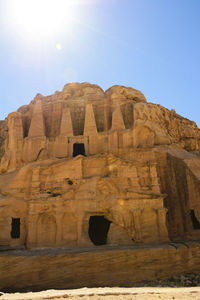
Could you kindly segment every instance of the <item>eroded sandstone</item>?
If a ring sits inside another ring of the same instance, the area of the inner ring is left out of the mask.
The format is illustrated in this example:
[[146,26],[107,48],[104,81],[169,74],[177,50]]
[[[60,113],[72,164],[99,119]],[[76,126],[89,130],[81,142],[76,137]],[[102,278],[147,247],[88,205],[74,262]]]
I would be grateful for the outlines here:
[[62,91],[46,97],[39,94],[27,105],[8,115],[6,121],[0,121],[0,222],[1,226],[0,237],[0,246],[5,248],[25,246],[27,248],[63,248],[92,247],[105,244],[112,245],[134,245],[146,243],[160,243],[180,240],[184,241],[200,239],[200,130],[195,123],[178,115],[174,110],[169,110],[157,104],[148,103],[143,94],[135,89],[122,86],[113,86],[105,92],[98,86],[87,83],[72,83],[65,85]]

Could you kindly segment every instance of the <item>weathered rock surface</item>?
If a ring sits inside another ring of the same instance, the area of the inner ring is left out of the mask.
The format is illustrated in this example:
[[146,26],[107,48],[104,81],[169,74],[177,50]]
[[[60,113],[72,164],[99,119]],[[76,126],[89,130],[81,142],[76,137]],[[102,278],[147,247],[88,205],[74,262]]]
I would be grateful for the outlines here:
[[[13,170],[27,163],[40,159],[67,157],[72,157],[73,152],[72,147],[74,142],[85,142],[85,147],[86,155],[91,155],[105,153],[118,153],[122,149],[129,149],[160,147],[182,149],[199,152],[200,150],[200,132],[195,123],[188,120],[176,114],[174,110],[170,111],[159,105],[148,103],[142,93],[134,89],[121,86],[113,86],[104,93],[100,87],[86,83],[81,84],[75,83],[66,85],[62,92],[57,92],[53,95],[45,97],[39,94],[35,98],[29,105],[21,107],[17,113],[13,113],[8,116],[8,122],[9,134],[7,137],[4,120],[0,122],[1,149],[3,141],[7,138],[4,146],[5,154],[1,162],[1,172]],[[1,150],[1,157],[4,151]],[[69,146],[65,146],[67,142]]]
[[146,280],[150,281],[174,276],[176,277],[187,272],[199,273],[200,263],[200,243],[191,242],[184,244],[165,244],[150,247],[146,246],[113,247],[103,246],[95,248],[85,248],[68,251],[65,249],[46,250],[12,251],[0,254],[0,274],[1,278],[0,285],[1,291],[37,291],[43,289],[51,289],[56,287],[58,289],[67,289],[85,287],[108,286],[112,287],[121,286],[131,287],[136,283],[144,282]]
[[5,146],[4,144],[5,140],[7,137],[8,130],[7,126],[7,122],[5,121],[0,121],[0,160],[4,154],[5,150],[4,151]]
[[87,83],[72,83],[65,85],[62,91],[46,97],[38,94],[31,103],[8,115],[6,121],[0,121],[0,247],[5,249],[25,246],[27,248],[68,248],[91,247],[104,244],[113,245],[136,245],[146,243],[157,243],[181,240],[186,241],[200,239],[200,130],[194,123],[159,105],[148,103],[143,94],[135,89],[122,86],[113,86],[105,92],[98,86]]

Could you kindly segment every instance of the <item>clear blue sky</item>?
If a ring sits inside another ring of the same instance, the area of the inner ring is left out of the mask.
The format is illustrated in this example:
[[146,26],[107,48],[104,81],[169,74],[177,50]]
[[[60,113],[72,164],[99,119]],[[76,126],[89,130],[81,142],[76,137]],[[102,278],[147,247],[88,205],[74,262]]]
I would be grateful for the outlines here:
[[[142,91],[149,102],[158,103],[170,109],[174,109],[180,114],[195,121],[200,127],[200,0],[65,0],[69,5],[58,12],[56,6],[51,6],[51,13],[48,15],[48,5],[40,7],[43,0],[25,0],[32,7],[23,6],[23,0],[0,0],[0,101],[1,105],[0,114],[0,119],[4,119],[8,113],[14,111],[23,104],[28,104],[38,92],[44,95],[52,94],[57,90],[61,90],[66,83],[76,81],[81,82],[86,81],[100,85],[105,90],[111,86],[117,84],[133,87]],[[55,3],[59,6],[59,0],[47,0]],[[19,3],[18,9],[15,4]]]

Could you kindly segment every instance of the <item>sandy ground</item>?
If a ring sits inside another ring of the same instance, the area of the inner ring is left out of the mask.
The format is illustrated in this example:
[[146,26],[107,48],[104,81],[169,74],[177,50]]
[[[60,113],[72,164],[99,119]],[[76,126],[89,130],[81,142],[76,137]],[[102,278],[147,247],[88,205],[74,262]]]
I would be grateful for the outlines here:
[[115,299],[120,300],[124,299],[125,300],[139,299],[143,300],[160,299],[196,299],[200,299],[200,287],[182,288],[155,288],[145,287],[143,288],[85,288],[73,290],[50,290],[39,292],[31,293],[33,292],[25,293],[18,293],[8,294],[6,293],[0,296],[0,300],[28,300],[50,299],[87,300],[113,300]]

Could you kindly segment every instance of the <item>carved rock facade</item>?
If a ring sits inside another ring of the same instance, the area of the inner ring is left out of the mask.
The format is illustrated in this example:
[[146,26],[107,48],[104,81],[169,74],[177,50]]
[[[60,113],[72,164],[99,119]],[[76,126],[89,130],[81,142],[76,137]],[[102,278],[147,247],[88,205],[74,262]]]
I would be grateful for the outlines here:
[[5,121],[0,121],[0,222],[0,245],[14,247],[24,245],[29,248],[54,247],[80,247],[106,244],[117,245],[130,245],[134,243],[151,243],[166,242],[170,240],[200,239],[200,131],[194,123],[159,105],[148,103],[142,93],[134,89],[121,86],[113,86],[105,92],[97,85],[73,83],[65,86],[62,92],[57,92],[51,96],[43,97],[39,93],[30,104],[22,107],[16,112],[9,114]]

